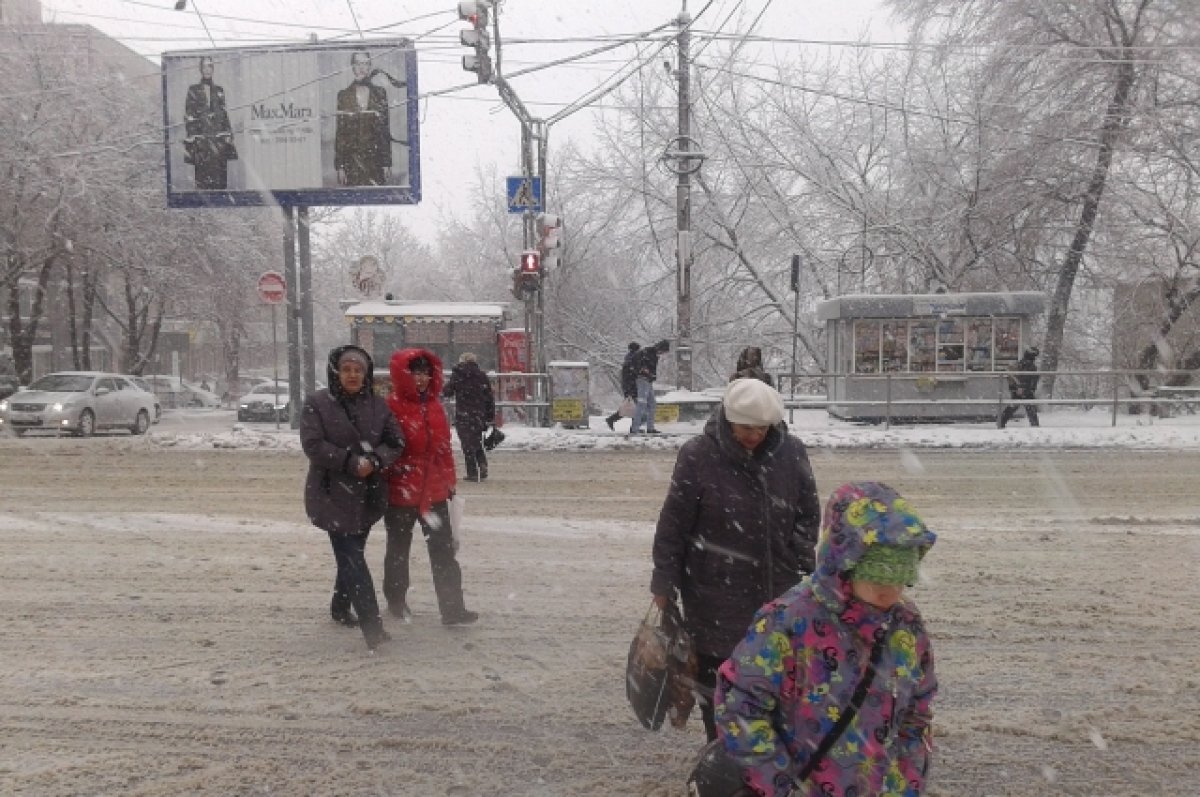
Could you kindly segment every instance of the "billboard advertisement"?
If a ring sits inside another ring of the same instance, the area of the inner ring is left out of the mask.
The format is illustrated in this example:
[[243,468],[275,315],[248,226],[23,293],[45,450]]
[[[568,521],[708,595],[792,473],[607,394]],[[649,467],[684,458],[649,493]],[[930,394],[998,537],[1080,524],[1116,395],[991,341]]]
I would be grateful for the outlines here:
[[414,204],[420,201],[419,137],[416,51],[410,39],[394,38],[345,43],[233,48],[169,52],[162,55],[163,108],[165,132],[167,194],[169,207],[221,207],[275,204],[300,206],[387,204]]

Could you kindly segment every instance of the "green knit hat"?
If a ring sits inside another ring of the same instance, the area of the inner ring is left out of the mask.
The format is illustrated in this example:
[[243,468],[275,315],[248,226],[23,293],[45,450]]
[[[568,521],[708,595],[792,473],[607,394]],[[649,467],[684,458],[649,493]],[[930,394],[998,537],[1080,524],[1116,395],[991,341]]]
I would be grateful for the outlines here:
[[862,557],[854,566],[849,574],[851,579],[885,585],[913,585],[917,581],[920,550],[916,547],[875,544],[867,547]]

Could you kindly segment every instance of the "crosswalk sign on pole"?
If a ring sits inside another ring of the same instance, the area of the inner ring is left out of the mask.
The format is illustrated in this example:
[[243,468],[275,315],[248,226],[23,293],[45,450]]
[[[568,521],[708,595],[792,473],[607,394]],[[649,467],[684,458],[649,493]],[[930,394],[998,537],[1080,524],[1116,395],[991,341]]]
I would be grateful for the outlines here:
[[543,211],[542,184],[541,177],[533,176],[506,177],[506,185],[507,205],[509,213],[539,212]]

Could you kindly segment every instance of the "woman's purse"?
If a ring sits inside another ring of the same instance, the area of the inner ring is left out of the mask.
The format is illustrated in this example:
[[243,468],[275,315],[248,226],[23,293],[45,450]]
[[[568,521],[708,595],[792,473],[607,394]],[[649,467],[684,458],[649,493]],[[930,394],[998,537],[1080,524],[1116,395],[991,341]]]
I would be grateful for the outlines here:
[[489,451],[494,449],[503,442],[506,436],[497,427],[493,426],[488,434],[484,437],[483,442],[484,448]]

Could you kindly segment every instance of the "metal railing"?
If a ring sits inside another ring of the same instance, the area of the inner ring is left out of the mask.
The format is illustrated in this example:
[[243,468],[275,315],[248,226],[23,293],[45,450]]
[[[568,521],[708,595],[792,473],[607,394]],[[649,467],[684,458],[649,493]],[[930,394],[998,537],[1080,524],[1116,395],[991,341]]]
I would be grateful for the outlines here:
[[[837,407],[883,408],[882,421],[889,426],[897,418],[911,417],[896,411],[897,407],[976,407],[993,409],[998,424],[1004,408],[1010,405],[1043,407],[1064,406],[1111,407],[1111,425],[1116,426],[1120,409],[1138,407],[1150,416],[1167,417],[1181,409],[1193,414],[1200,406],[1200,372],[1184,370],[1127,370],[1038,371],[1030,372],[984,371],[865,374],[842,372],[807,372],[777,374],[776,379],[788,410]],[[1098,383],[1095,394],[1055,398],[1018,399],[1009,396],[1008,377],[1022,374],[1043,376],[1054,373],[1060,381],[1065,377],[1085,377],[1085,384]],[[897,383],[915,383],[913,389],[920,390],[921,380],[931,380],[935,388],[939,379],[960,383],[971,380],[995,380],[996,398],[940,398],[932,395],[907,398],[896,396]],[[803,379],[813,386],[827,386],[839,379],[884,382],[884,397],[868,399],[797,397],[796,387]],[[1181,375],[1196,383],[1184,385],[1159,385],[1143,390],[1135,379],[1139,376],[1160,380]]]

